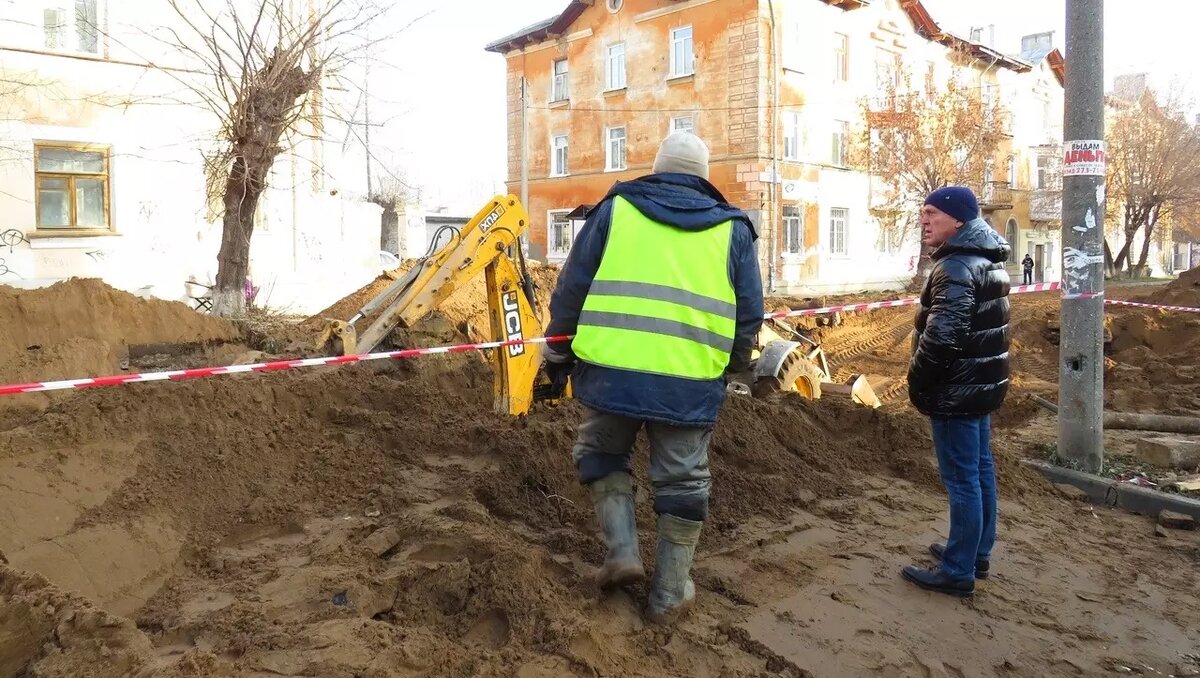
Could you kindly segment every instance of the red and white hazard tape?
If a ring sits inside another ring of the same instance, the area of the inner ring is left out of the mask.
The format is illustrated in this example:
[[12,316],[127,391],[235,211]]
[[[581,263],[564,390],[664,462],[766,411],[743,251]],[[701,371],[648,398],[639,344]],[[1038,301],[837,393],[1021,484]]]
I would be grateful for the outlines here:
[[411,349],[367,354],[287,360],[274,362],[146,373],[0,386],[0,395],[10,395],[72,389],[84,389],[144,382],[165,381],[176,381],[232,374],[259,372],[276,372],[299,368],[348,364],[387,359],[406,359],[426,355],[470,352],[525,345],[555,343],[571,340],[570,336],[533,338],[525,340],[502,341],[439,347]]
[[[275,372],[300,368],[349,364],[378,360],[407,359],[428,355],[472,352],[527,345],[558,343],[570,341],[572,336],[556,336],[426,348],[421,348],[357,355],[286,360],[274,362],[168,371],[9,385],[0,385],[0,396],[74,389],[79,390],[91,388],[157,381],[178,381],[224,375],[260,372]],[[878,302],[871,302],[792,311],[764,315],[764,319],[773,319],[900,307],[919,304],[918,297]],[[1149,304],[1109,299],[1105,299],[1105,304],[1172,311],[1200,313],[1200,308]],[[1043,283],[1012,287],[1009,294],[1018,294],[1049,291],[1060,289],[1061,283]]]
[[[915,305],[921,301],[918,297],[913,297],[879,302],[869,302],[790,311],[768,314],[764,317],[768,319],[775,319],[830,314],[834,313],[891,308]],[[1061,283],[1040,283],[1028,285],[1017,286],[1010,289],[1010,294],[1017,294],[1050,291],[1061,288]]]
[[1106,299],[1105,303],[1111,305],[1153,309],[1175,312],[1183,312],[1200,313],[1200,307],[1189,307],[1165,305],[1151,304],[1121,300],[1110,299]]

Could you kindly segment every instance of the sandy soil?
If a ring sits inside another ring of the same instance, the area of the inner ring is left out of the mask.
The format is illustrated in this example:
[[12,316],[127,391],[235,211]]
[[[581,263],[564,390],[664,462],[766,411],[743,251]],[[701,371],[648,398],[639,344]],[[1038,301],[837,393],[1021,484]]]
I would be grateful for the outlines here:
[[[1018,368],[1022,383],[997,421],[996,445],[1004,503],[994,576],[968,604],[921,592],[899,579],[901,565],[929,560],[924,548],[947,528],[926,422],[907,407],[902,386],[911,310],[850,316],[842,326],[816,328],[837,373],[872,373],[889,402],[876,412],[829,400],[734,398],[724,412],[713,447],[713,519],[706,524],[695,573],[700,597],[697,612],[672,630],[644,626],[642,588],[598,597],[589,582],[603,552],[586,495],[574,480],[569,455],[579,410],[570,402],[516,421],[490,412],[490,370],[474,355],[76,392],[0,424],[0,642],[0,675],[311,676],[1059,676],[1200,674],[1200,533],[1172,531],[1159,538],[1150,518],[1096,509],[1061,496],[1019,462],[1039,442],[1028,433],[1046,421],[1020,394],[1052,386],[1056,354],[1038,313],[1052,310],[1054,295],[1014,298]],[[1138,365],[1145,351],[1172,367],[1196,363],[1193,327],[1153,312],[1145,325],[1117,315],[1111,371],[1129,367],[1114,389],[1151,410],[1172,411],[1181,400],[1157,405]],[[396,343],[431,345],[456,338],[478,312],[469,305],[395,338]],[[652,514],[646,485],[637,494],[643,553],[652,566]],[[76,351],[100,351],[81,330]],[[636,472],[645,478],[644,449]]]

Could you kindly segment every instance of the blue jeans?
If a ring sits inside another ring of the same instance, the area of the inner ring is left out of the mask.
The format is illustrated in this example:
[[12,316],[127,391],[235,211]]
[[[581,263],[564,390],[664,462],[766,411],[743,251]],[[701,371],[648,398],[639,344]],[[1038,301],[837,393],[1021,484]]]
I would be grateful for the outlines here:
[[941,477],[948,495],[950,510],[950,531],[943,557],[942,568],[947,576],[957,579],[973,579],[976,560],[989,560],[996,538],[997,495],[994,463],[990,447],[991,427],[989,416],[974,418],[953,418],[931,417],[932,435]]

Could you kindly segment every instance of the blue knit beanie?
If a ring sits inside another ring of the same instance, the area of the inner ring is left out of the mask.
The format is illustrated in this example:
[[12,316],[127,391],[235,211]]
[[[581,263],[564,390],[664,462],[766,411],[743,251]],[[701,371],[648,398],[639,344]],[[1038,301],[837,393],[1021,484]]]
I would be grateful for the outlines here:
[[948,186],[936,190],[927,197],[924,204],[933,206],[957,220],[965,223],[979,217],[980,209],[976,197],[969,188],[957,186]]

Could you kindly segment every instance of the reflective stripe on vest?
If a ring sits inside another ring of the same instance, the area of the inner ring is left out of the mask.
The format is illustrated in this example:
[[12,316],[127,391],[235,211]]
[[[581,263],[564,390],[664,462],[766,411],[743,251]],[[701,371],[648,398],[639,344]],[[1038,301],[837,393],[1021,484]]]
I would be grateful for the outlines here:
[[624,198],[615,197],[609,233],[601,263],[585,300],[572,346],[579,359],[601,366],[705,381],[720,377],[728,363],[736,327],[736,295],[728,274],[731,220],[702,231],[689,231],[656,222],[644,216]]

